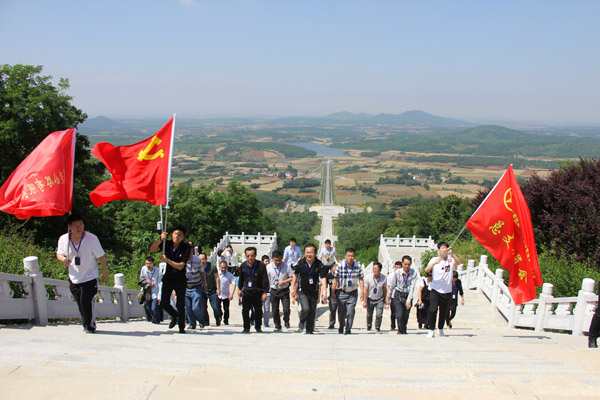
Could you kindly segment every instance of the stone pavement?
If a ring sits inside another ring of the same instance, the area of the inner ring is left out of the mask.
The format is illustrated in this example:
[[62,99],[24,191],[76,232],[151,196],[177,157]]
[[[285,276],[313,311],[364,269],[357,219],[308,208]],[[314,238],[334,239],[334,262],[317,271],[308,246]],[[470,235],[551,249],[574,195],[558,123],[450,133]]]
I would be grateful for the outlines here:
[[[453,330],[447,330],[448,337],[428,339],[425,331],[417,329],[415,315],[411,313],[408,335],[397,335],[389,330],[389,313],[384,318],[382,333],[365,330],[365,311],[359,306],[352,335],[340,335],[326,328],[328,313],[325,306],[319,307],[318,334],[305,336],[292,330],[274,334],[273,328],[265,328],[265,333],[241,334],[241,318],[237,304],[233,309],[231,325],[190,331],[184,336],[169,330],[166,322],[158,326],[142,321],[123,323],[112,321],[99,322],[97,334],[85,335],[78,324],[59,323],[46,327],[18,325],[0,327],[0,399],[64,399],[70,397],[92,399],[177,399],[181,398],[242,399],[412,399],[421,398],[462,399],[600,399],[600,351],[587,348],[587,338],[555,333],[508,329],[504,321],[481,294],[469,290],[466,294],[466,306],[459,307]],[[297,313],[292,312],[292,323],[297,322]]]

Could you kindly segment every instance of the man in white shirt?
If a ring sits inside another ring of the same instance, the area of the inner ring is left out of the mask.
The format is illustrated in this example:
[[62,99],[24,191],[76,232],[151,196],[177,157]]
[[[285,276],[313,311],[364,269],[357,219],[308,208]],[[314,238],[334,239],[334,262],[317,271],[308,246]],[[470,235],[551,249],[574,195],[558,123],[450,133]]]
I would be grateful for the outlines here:
[[275,331],[281,331],[282,327],[280,313],[280,302],[283,308],[283,320],[286,328],[290,329],[290,284],[293,278],[294,272],[282,259],[282,252],[276,249],[272,254],[272,262],[267,265],[267,272],[270,285],[271,305],[273,320],[275,327]]
[[294,268],[298,262],[302,257],[302,252],[300,248],[296,244],[296,239],[291,237],[290,244],[284,250],[283,256],[283,260],[286,264],[292,268]]
[[228,262],[223,260],[219,264],[219,278],[220,290],[218,295],[220,307],[222,309],[223,321],[224,325],[229,325],[230,309],[229,311],[230,301],[233,299],[235,287],[235,281],[236,279],[232,273],[227,270],[228,266]]
[[148,321],[150,321],[155,324],[159,324],[161,319],[160,315],[158,302],[160,298],[160,292],[159,288],[161,283],[162,275],[159,268],[155,267],[154,263],[155,261],[153,257],[150,256],[145,259],[145,265],[141,267],[140,278],[140,283],[144,289],[143,295],[144,297],[148,291],[150,294],[150,299],[146,298],[144,302],[144,307]]
[[329,297],[326,290],[322,290],[322,303],[325,304],[328,300],[329,314],[329,329],[335,329],[335,322],[337,314],[337,300],[331,297],[331,286],[333,282],[336,264],[340,262],[335,248],[329,238],[324,241],[325,247],[319,251],[318,258],[328,270],[326,282],[327,282],[329,289]]
[[355,313],[355,309],[359,295],[361,303],[364,298],[364,273],[361,265],[355,261],[355,248],[347,248],[345,252],[345,258],[336,269],[332,286],[332,292],[331,297],[338,300],[339,334],[352,334],[351,330]]
[[67,218],[69,232],[59,238],[56,257],[68,269],[70,286],[70,290],[78,305],[85,333],[94,333],[96,329],[95,319],[93,315],[93,302],[98,290],[98,279],[99,275],[98,262],[102,265],[102,281],[108,283],[108,274],[105,253],[96,235],[85,231],[82,217],[76,214],[72,214]]
[[[390,318],[391,324],[390,326],[392,331],[396,330],[396,314],[395,305],[393,301],[389,301],[390,313]],[[393,272],[387,276],[387,280],[388,294],[391,300],[394,298],[394,289],[391,285],[394,274]],[[402,261],[396,261],[394,265],[394,271],[398,269],[402,268]]]
[[438,257],[432,258],[425,269],[425,272],[432,272],[432,280],[430,284],[430,303],[428,319],[429,331],[427,337],[434,338],[434,330],[436,317],[439,307],[439,317],[438,324],[439,336],[444,337],[443,328],[447,317],[448,307],[452,291],[452,282],[453,272],[459,262],[458,258],[452,254],[452,250],[446,242],[440,242],[438,245]]

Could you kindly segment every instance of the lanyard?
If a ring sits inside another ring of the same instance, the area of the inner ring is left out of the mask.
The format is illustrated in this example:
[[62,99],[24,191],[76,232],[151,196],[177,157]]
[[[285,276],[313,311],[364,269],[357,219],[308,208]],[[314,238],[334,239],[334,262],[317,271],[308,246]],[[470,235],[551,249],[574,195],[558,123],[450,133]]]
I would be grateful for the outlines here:
[[409,274],[408,272],[407,274],[403,276],[404,284],[404,288],[406,288],[408,282]]
[[182,246],[181,245],[177,248],[176,252],[173,246],[171,246],[171,257],[173,261],[177,258],[181,250]]
[[249,274],[249,278],[251,281],[253,274],[254,276],[254,273],[257,263],[256,259],[255,262],[254,262],[252,270],[250,272],[249,264],[247,269]]
[[379,281],[381,277],[381,276],[380,274],[379,278],[375,279],[374,275],[373,277],[374,283],[375,284],[375,288],[377,288]]
[[344,261],[345,266],[345,270],[348,276],[347,279],[350,280],[352,276],[354,267],[354,262],[350,270],[350,272],[348,275],[348,267],[346,261]]
[[278,267],[274,265],[274,269],[277,274],[277,279],[279,282],[280,273],[281,275],[281,270],[283,266],[283,264],[282,264]]
[[312,266],[311,267],[310,271],[309,272],[308,266],[308,262],[305,262],[305,267],[307,272],[309,276],[310,277],[313,271],[316,264],[316,261],[314,261]]
[[84,231],[80,240],[78,246],[75,246],[71,238],[70,240],[71,244],[75,250],[78,255],[78,253],[82,243],[85,236],[85,231]]

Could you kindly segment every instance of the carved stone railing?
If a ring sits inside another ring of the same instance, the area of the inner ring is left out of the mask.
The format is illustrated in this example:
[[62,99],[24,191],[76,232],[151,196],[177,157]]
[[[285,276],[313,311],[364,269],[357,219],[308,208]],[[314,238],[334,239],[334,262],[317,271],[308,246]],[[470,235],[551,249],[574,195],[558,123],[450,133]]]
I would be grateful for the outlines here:
[[457,269],[464,288],[475,289],[483,294],[490,300],[491,308],[495,309],[507,320],[509,327],[522,328],[531,328],[537,331],[549,330],[570,331],[572,335],[581,335],[589,330],[590,323],[595,310],[598,305],[598,295],[594,294],[595,281],[589,278],[583,279],[581,289],[576,297],[556,298],[552,296],[553,287],[552,283],[544,283],[540,297],[524,304],[515,305],[511,295],[503,279],[503,269],[497,269],[494,274],[487,266],[487,256],[481,255],[479,266],[475,267],[475,260],[469,260],[467,270],[464,270],[462,265]]
[[[49,319],[62,319],[79,318],[80,316],[77,306],[71,294],[68,281],[44,278],[39,268],[37,257],[28,257],[23,260],[24,267],[27,275],[19,275],[0,273],[0,319],[34,319],[37,325],[47,325]],[[126,321],[130,318],[146,316],[142,305],[137,301],[138,290],[127,289],[123,274],[115,274],[115,287],[99,285],[97,299],[94,309],[94,315],[98,318],[118,318],[122,321]],[[11,289],[11,285],[16,288],[18,293]]]
[[222,250],[224,251],[229,244],[234,245],[238,244],[243,245],[259,245],[270,244],[266,254],[270,256],[274,250],[277,250],[277,235],[276,231],[273,235],[261,235],[260,232],[254,235],[247,235],[243,232],[240,234],[229,234],[227,231],[226,233],[218,244],[213,249],[208,258],[208,262],[214,263],[216,260],[218,250]]
[[433,249],[436,245],[434,240],[430,236],[427,238],[418,238],[414,236],[410,238],[404,238],[399,236],[393,237],[385,237],[381,234],[381,239],[383,243],[387,246],[392,247],[420,247]]

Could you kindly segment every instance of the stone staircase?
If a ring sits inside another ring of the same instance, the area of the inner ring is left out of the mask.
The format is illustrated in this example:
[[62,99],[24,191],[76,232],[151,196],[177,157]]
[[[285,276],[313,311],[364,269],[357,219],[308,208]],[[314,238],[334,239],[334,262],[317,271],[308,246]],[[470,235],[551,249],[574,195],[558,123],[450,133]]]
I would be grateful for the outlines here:
[[[365,312],[359,305],[352,336],[338,335],[336,330],[326,330],[328,312],[325,305],[318,308],[317,335],[305,335],[292,330],[276,333],[269,327],[262,333],[241,334],[241,313],[237,304],[233,305],[231,325],[190,331],[185,336],[168,329],[166,321],[159,326],[143,321],[100,321],[96,335],[85,334],[78,323],[57,323],[44,327],[17,325],[0,327],[0,399],[11,399],[84,397],[91,399],[170,399],[191,395],[199,398],[290,399],[412,399],[424,396],[451,399],[598,399],[600,391],[600,352],[586,348],[587,338],[555,333],[511,329],[483,295],[467,290],[464,306],[459,306],[453,329],[445,331],[449,337],[428,339],[425,331],[417,329],[414,309],[410,316],[408,335],[397,335],[389,330],[389,310],[385,315],[381,333],[365,330]],[[292,324],[297,325],[297,314],[293,305]]]

